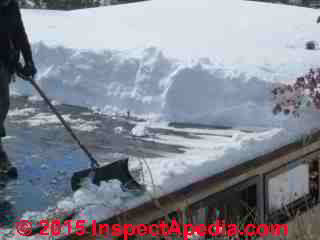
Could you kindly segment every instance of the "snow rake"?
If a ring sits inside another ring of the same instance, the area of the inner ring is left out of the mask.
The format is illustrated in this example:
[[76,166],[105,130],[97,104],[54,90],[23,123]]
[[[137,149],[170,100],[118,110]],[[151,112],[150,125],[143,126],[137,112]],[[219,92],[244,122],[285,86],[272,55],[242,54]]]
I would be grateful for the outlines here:
[[60,121],[65,128],[78,145],[80,147],[90,160],[91,168],[82,170],[74,173],[71,179],[71,186],[73,191],[77,190],[81,187],[81,183],[88,177],[91,179],[92,183],[99,186],[101,181],[107,181],[113,179],[118,179],[122,184],[122,189],[124,190],[139,191],[144,189],[131,175],[128,166],[128,158],[121,159],[109,164],[101,166],[84,145],[80,141],[74,132],[54,106],[51,103],[51,102],[35,81],[34,78],[23,78],[30,82],[47,104]]

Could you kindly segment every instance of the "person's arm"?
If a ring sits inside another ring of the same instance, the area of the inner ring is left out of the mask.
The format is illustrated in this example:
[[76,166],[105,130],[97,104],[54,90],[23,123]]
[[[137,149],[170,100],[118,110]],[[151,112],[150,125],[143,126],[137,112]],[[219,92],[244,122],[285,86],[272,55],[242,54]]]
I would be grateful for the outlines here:
[[31,47],[24,27],[18,2],[15,0],[11,0],[11,15],[14,19],[15,23],[11,33],[11,38],[15,49],[22,53],[24,59],[25,65],[23,66],[17,63],[16,72],[18,76],[26,80],[30,78],[33,78],[37,72],[37,70],[35,67],[33,60]]
[[12,40],[14,45],[17,50],[21,51],[22,54],[25,61],[25,64],[28,64],[33,65],[33,60],[31,47],[25,29],[22,19],[20,9],[17,1],[16,0],[12,0],[12,9],[15,19],[16,23],[16,27],[13,29],[12,36]]

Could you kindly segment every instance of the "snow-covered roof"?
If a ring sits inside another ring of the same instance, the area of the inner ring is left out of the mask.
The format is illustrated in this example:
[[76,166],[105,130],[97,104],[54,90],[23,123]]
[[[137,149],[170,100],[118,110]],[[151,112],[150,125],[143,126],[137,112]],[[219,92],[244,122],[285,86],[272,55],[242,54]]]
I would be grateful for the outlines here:
[[[273,103],[270,96],[272,83],[293,81],[299,76],[306,73],[310,67],[317,67],[320,58],[319,51],[305,51],[305,42],[318,39],[320,26],[315,23],[319,12],[315,10],[290,6],[237,0],[229,0],[218,2],[207,0],[192,1],[176,0],[155,0],[128,5],[112,6],[67,12],[35,10],[22,10],[27,31],[33,43],[35,59],[39,69],[39,80],[52,96],[67,103],[99,108],[105,112],[119,110],[142,114],[156,114],[169,121],[185,121],[215,125],[281,127],[287,124],[287,118],[273,116],[272,111]],[[20,83],[14,87],[21,93],[30,93],[31,89]]]
[[[264,131],[245,133],[238,131],[233,132],[231,137],[223,139],[213,136],[209,129],[200,138],[183,140],[178,137],[159,136],[157,141],[169,143],[179,143],[185,146],[185,153],[168,155],[155,159],[146,159],[151,170],[155,186],[161,188],[160,195],[171,192],[207,177],[279,148],[294,141],[302,136],[319,127],[319,113],[307,108],[300,118],[280,115],[274,117],[272,110],[274,103],[270,92],[277,82],[291,82],[308,71],[312,67],[317,67],[320,60],[320,52],[304,50],[306,41],[317,40],[320,36],[320,27],[315,23],[319,13],[314,10],[290,6],[235,0],[214,1],[210,0],[154,0],[135,4],[66,12],[23,10],[23,17],[33,45],[35,60],[39,69],[38,82],[51,97],[61,102],[90,107],[106,113],[117,111],[129,111],[152,120],[147,123],[149,128],[163,126],[163,122],[189,122],[241,128],[263,128]],[[65,200],[60,206],[71,206],[74,201],[78,203],[92,200],[96,197],[110,200],[110,189],[113,189],[113,207],[123,205],[121,189],[117,194],[115,185],[105,184],[99,189],[94,188],[98,194],[88,198],[88,190],[81,190],[75,193],[72,200]],[[12,87],[17,94],[35,94],[26,82],[19,82]],[[109,209],[101,213],[105,218],[113,212]],[[136,202],[148,201],[145,197]]]

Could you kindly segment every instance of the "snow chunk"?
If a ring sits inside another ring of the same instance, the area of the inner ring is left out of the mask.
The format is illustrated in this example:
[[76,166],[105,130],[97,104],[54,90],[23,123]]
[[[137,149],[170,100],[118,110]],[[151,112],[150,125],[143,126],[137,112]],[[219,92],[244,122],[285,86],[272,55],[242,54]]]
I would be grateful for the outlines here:
[[127,201],[133,197],[132,193],[128,192],[123,192],[121,188],[121,183],[117,180],[111,180],[107,182],[101,182],[101,185],[99,187],[93,184],[89,180],[83,184],[83,187],[75,192],[72,197],[66,199],[58,203],[58,208],[62,209],[67,211],[76,208],[82,208],[83,210],[78,214],[78,218],[83,220],[84,219],[90,221],[94,220],[99,221],[105,219],[106,216],[110,216],[116,213],[119,213],[126,210],[129,205],[133,206],[132,204],[136,205],[137,203],[141,202],[141,198],[137,198],[128,205]]
[[149,134],[147,127],[147,124],[145,123],[141,123],[139,124],[138,124],[131,130],[131,134],[136,137],[147,137]]
[[44,100],[40,97],[42,96],[36,95],[32,95],[34,96],[29,96],[28,99],[29,101],[34,102],[39,102]]
[[120,126],[115,128],[114,129],[115,134],[119,134],[118,135],[123,133],[125,130],[123,127]]

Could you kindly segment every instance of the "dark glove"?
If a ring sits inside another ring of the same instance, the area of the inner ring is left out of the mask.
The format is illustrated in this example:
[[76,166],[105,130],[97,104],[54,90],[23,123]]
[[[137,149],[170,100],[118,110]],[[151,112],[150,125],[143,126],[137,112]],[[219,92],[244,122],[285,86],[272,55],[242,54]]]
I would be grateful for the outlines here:
[[320,23],[320,15],[317,19],[317,23]]
[[22,66],[20,63],[19,66],[16,72],[19,77],[25,80],[27,80],[34,77],[37,72],[37,68],[36,70],[34,63],[32,61],[30,62],[26,62],[26,63],[22,68]]

